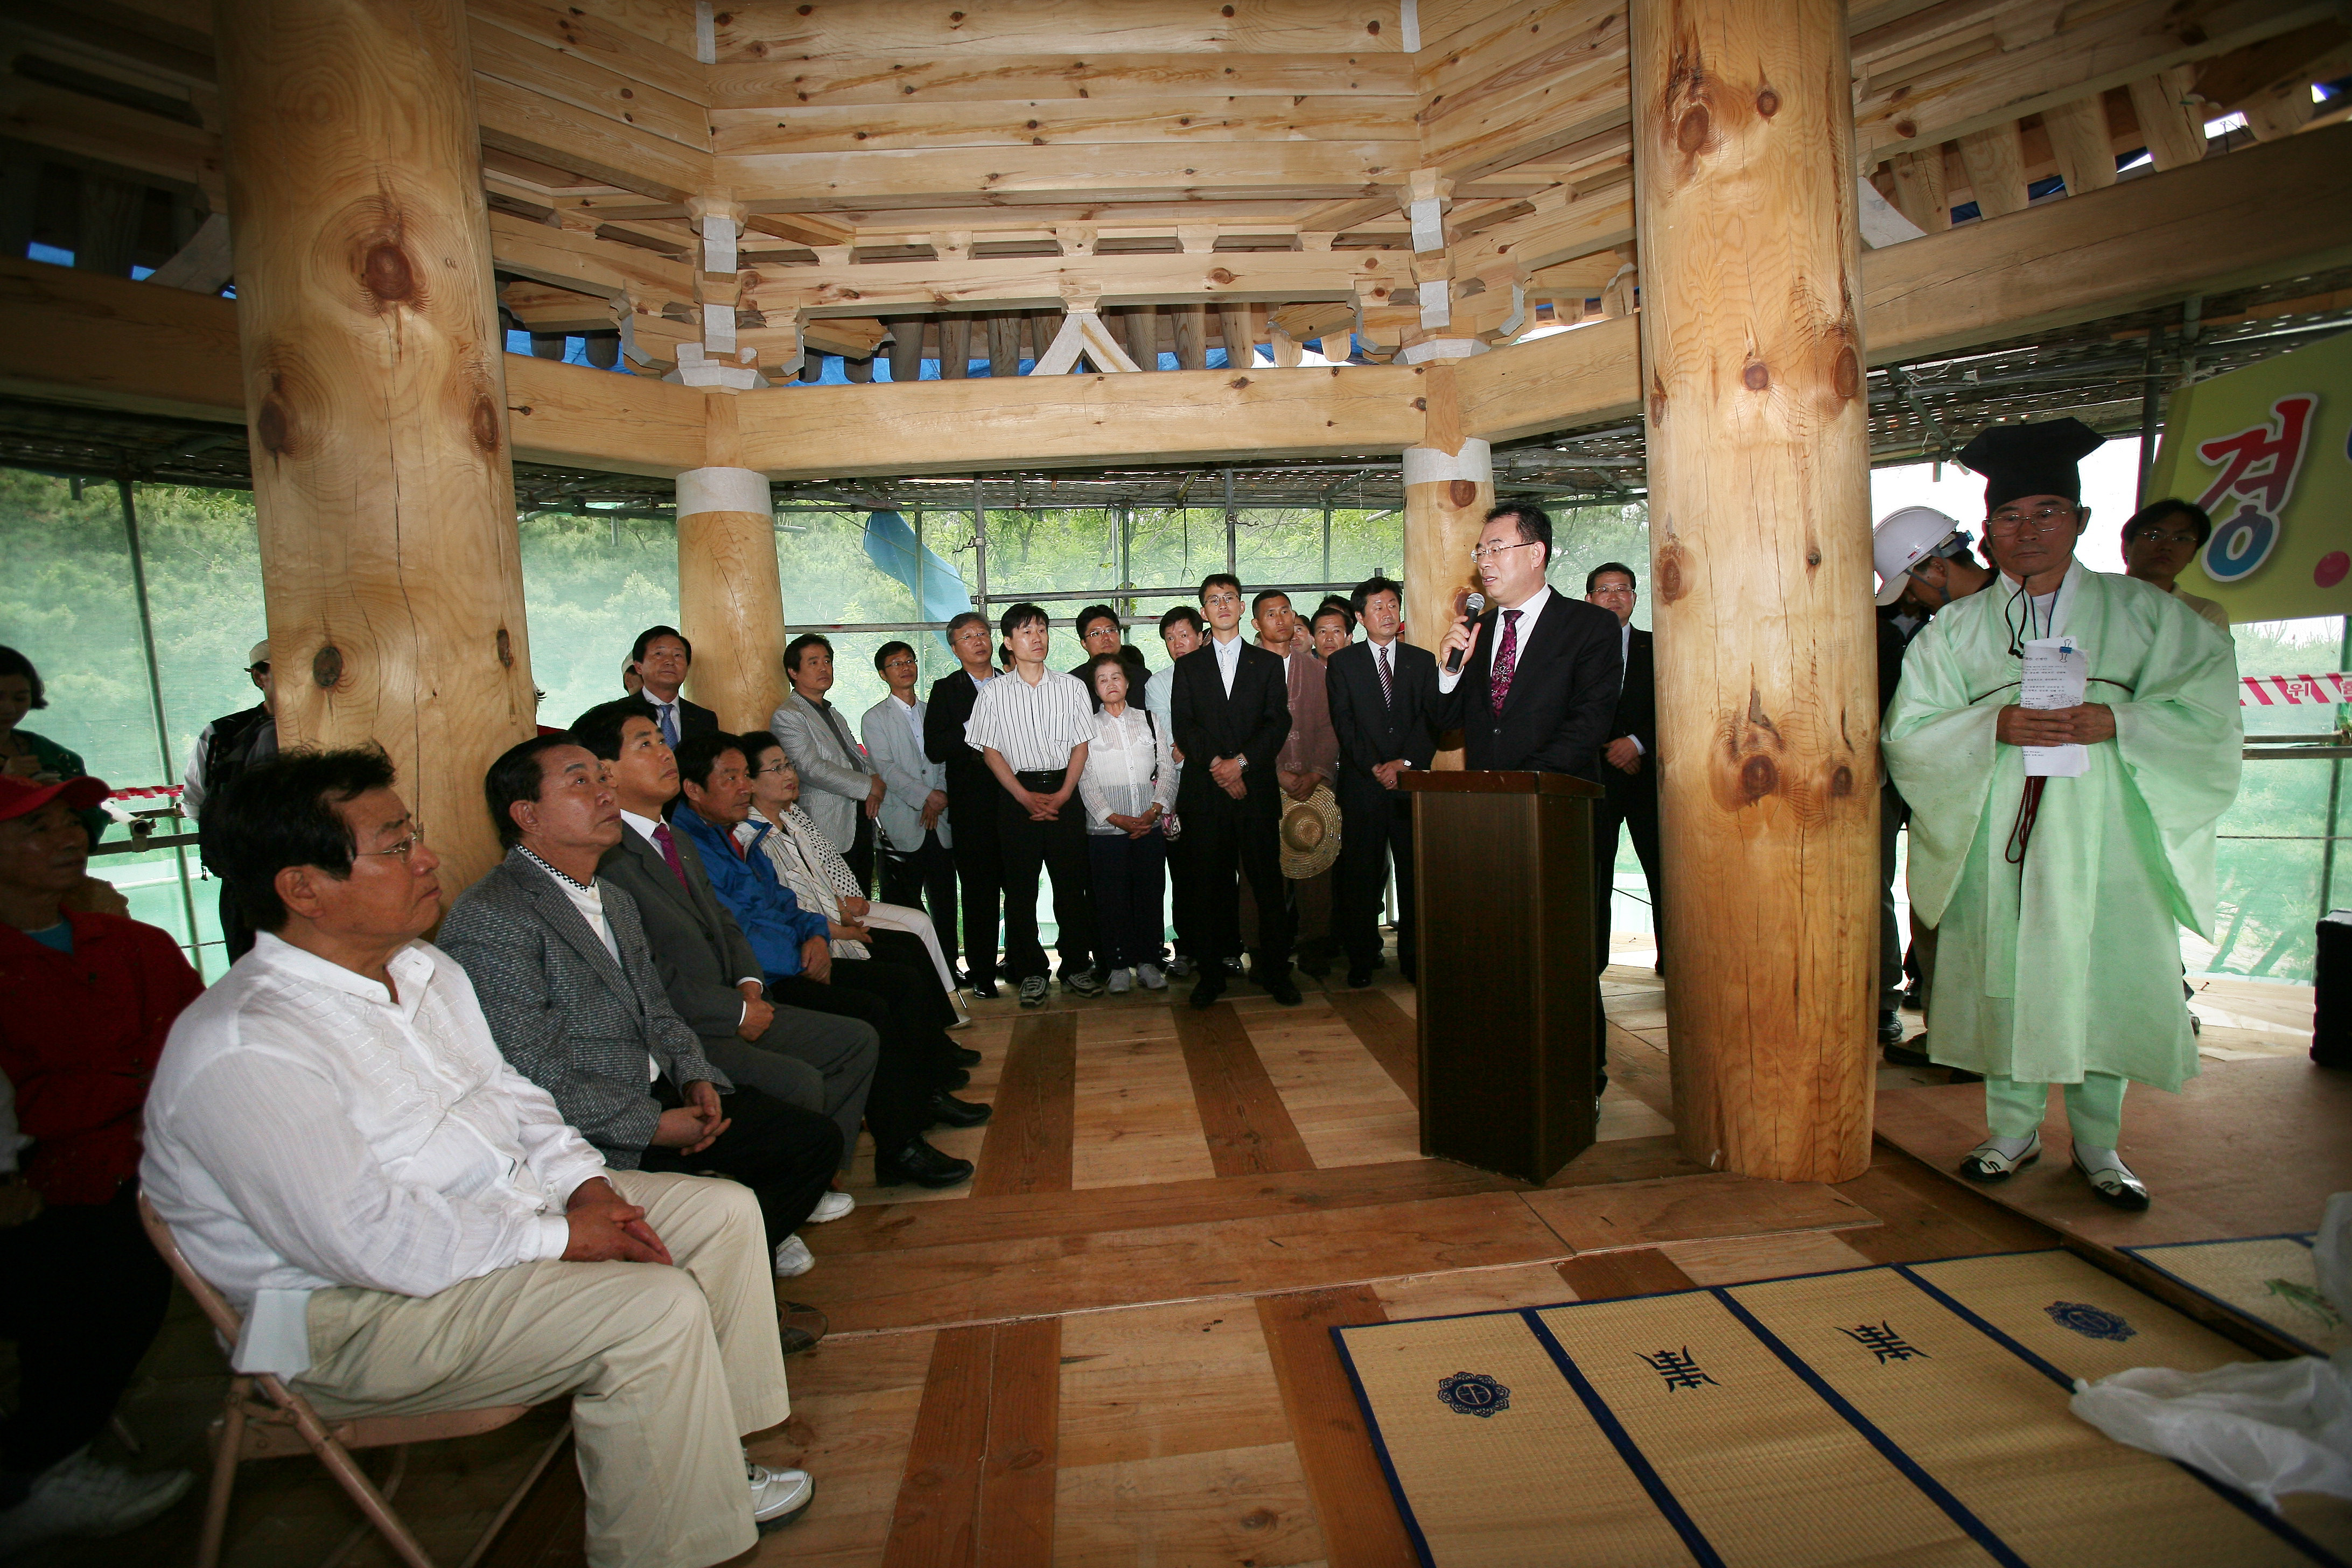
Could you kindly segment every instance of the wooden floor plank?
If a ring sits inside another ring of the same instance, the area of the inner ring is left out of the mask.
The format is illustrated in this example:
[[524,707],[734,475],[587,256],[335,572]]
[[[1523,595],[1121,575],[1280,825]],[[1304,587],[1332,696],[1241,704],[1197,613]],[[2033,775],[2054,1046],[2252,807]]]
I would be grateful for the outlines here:
[[1559,1264],[1556,1270],[1579,1300],[1613,1300],[1692,1289],[1695,1283],[1677,1265],[1653,1247],[1577,1256]]
[[933,1333],[914,1332],[884,1336],[835,1337],[787,1363],[793,1413],[784,1425],[747,1443],[751,1458],[764,1465],[808,1470],[816,1480],[816,1495],[808,1510],[787,1530],[764,1538],[754,1562],[802,1568],[870,1568],[883,1557],[907,1469],[937,1341]]
[[993,1102],[993,1113],[971,1185],[973,1197],[1067,1190],[1071,1187],[1077,1019],[1068,1012],[1033,1014],[1015,1022]]
[[1876,1225],[1876,1217],[1865,1208],[1821,1184],[1778,1182],[1722,1173],[1615,1185],[1540,1190],[1523,1194],[1523,1200],[1577,1253],[1649,1246],[1666,1241],[1695,1240]]
[[480,1560],[480,1568],[585,1568],[585,1500],[575,1447],[569,1441],[558,1451]]
[[1387,1321],[1384,1304],[1368,1286],[1260,1298],[1256,1308],[1294,1436],[1294,1441],[1322,1528],[1327,1561],[1333,1568],[1388,1568],[1418,1562],[1370,1437],[1361,1409],[1328,1331],[1332,1327]]
[[980,1326],[942,1330],[935,1341],[922,1399],[882,1560],[885,1568],[975,1568],[982,1466],[987,1446],[996,1327]]
[[1314,1162],[1251,1043],[1246,1029],[1229,1004],[1221,1003],[1204,1010],[1177,1009],[1176,1019],[1215,1170],[1220,1176],[1265,1174],[1313,1169]]
[[1554,1174],[1544,1185],[1554,1188],[1597,1185],[1711,1173],[1706,1167],[1686,1156],[1676,1136],[1669,1132],[1595,1143]]
[[987,1568],[1050,1568],[1054,1556],[1060,1378],[1060,1319],[1040,1318],[999,1326],[996,1334],[979,1509],[978,1562]]
[[[1876,1263],[1904,1263],[2015,1250],[1970,1224],[1951,1206],[1915,1191],[1889,1169],[1889,1151],[1881,1148],[1877,1165],[1855,1180],[1839,1184],[1838,1191],[1872,1211],[1882,1221],[1877,1227],[1843,1234],[1849,1246]],[[2006,1213],[1989,1204],[1984,1206],[1999,1215]]]
[[1256,1313],[1249,1301],[1223,1297],[1210,1301],[1070,1315],[1062,1321],[1060,1466],[1066,1470],[1290,1442],[1291,1435]]
[[1257,1058],[1286,1108],[1316,1168],[1391,1163],[1422,1157],[1417,1110],[1340,1016],[1318,994],[1299,1008],[1243,1013],[1238,1009]]
[[1420,1098],[1417,1024],[1387,995],[1375,988],[1360,991],[1331,991],[1328,1002],[1402,1092],[1418,1108]]
[[1115,1186],[1133,1187],[1213,1178],[1216,1174],[1182,1047],[1171,1013],[1163,1006],[1153,1015],[1129,1011],[1121,1022],[1156,1020],[1157,1029],[1080,1029],[1077,1047],[1072,1187],[1078,1190]]

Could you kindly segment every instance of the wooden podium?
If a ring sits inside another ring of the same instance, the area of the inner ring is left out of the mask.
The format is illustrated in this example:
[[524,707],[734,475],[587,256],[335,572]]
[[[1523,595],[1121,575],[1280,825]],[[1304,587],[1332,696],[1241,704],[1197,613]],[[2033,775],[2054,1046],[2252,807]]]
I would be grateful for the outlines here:
[[1595,1075],[1601,1038],[1591,857],[1591,810],[1601,786],[1570,775],[1528,772],[1407,771],[1399,783],[1414,793],[1421,1149],[1423,1153],[1541,1184],[1595,1141]]

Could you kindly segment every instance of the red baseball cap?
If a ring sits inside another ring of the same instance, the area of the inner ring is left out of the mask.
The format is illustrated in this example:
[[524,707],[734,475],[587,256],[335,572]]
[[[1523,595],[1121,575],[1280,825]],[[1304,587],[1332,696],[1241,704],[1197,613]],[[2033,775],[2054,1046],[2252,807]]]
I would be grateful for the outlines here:
[[79,811],[95,807],[111,793],[109,786],[101,780],[85,776],[41,785],[16,777],[0,775],[0,820],[7,820],[29,815],[58,798],[71,809]]

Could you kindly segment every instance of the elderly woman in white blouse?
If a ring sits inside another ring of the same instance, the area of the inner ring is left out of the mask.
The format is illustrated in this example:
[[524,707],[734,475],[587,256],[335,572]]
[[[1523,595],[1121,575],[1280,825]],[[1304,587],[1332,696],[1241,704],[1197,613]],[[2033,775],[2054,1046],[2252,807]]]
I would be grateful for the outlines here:
[[1108,989],[1114,994],[1131,991],[1138,979],[1149,990],[1163,990],[1167,982],[1157,963],[1165,935],[1161,914],[1166,864],[1160,821],[1173,805],[1175,769],[1171,741],[1145,709],[1128,704],[1129,679],[1120,654],[1098,654],[1087,668],[1087,678],[1100,703],[1078,790],[1086,813],[1098,943],[1097,966],[1108,971]]
[[[776,828],[761,841],[780,879],[803,908],[821,911],[831,925],[831,951],[840,958],[866,958],[875,948],[884,956],[920,967],[921,958],[912,950],[918,942],[937,973],[954,1020],[946,1026],[960,1027],[971,1023],[929,915],[919,908],[870,901],[858,891],[856,877],[835,847],[800,805],[799,774],[772,733],[755,731],[741,737],[752,784],[752,810]],[[747,844],[754,833],[749,820],[736,830]]]

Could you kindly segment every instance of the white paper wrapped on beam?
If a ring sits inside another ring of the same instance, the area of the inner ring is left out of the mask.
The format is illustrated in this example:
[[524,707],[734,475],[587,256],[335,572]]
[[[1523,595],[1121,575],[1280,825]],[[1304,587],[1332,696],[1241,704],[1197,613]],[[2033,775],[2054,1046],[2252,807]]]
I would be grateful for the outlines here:
[[710,512],[772,513],[771,486],[765,475],[757,470],[732,467],[708,467],[684,471],[677,479],[677,512],[680,517]]
[[1489,345],[1480,340],[1468,338],[1443,338],[1429,340],[1405,347],[1397,357],[1402,363],[1413,364],[1437,360],[1462,359],[1487,352]]
[[703,348],[708,354],[731,359],[736,352],[737,310],[733,304],[707,302],[702,306],[703,324]]
[[1411,202],[1409,209],[1412,248],[1417,254],[1444,250],[1444,242],[1441,204],[1435,197]]
[[732,273],[738,270],[738,231],[735,218],[730,215],[709,213],[702,220],[702,239],[704,250],[703,270],[713,273]]
[[1436,331],[1451,324],[1450,279],[1437,279],[1418,284],[1421,325],[1423,331]]
[[1418,53],[1422,46],[1417,0],[1401,0],[1400,14],[1400,42],[1402,51],[1407,54]]
[[1864,244],[1873,248],[1881,248],[1925,235],[1926,231],[1914,223],[1884,197],[1865,176],[1857,180],[1859,195],[1859,230]]
[[1416,485],[1463,480],[1482,484],[1492,482],[1493,471],[1490,443],[1481,438],[1466,437],[1458,453],[1448,454],[1435,447],[1408,447],[1402,452],[1402,483],[1408,489]]

